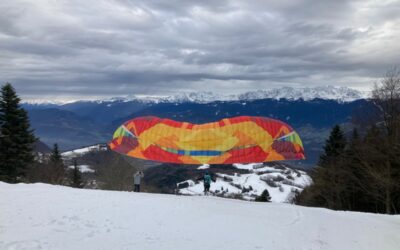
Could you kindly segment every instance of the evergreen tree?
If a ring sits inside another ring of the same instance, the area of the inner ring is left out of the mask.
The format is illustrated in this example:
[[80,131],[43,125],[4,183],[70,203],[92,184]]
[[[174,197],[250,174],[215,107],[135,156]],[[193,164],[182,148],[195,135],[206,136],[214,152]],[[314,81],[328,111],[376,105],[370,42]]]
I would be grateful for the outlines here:
[[344,166],[344,154],[346,146],[346,139],[339,125],[333,126],[333,128],[328,139],[327,139],[323,154],[320,157],[319,166],[315,168],[311,175],[314,183],[309,187],[308,187],[299,195],[298,200],[299,204],[325,207],[333,209],[343,209],[344,205],[346,201],[343,195],[346,191],[347,174],[346,169]]
[[262,202],[270,202],[271,197],[270,196],[270,195],[267,189],[265,189],[262,193],[261,195],[256,197],[255,201]]
[[77,165],[77,163],[75,159],[74,162],[74,168],[72,172],[72,178],[71,176],[72,181],[72,185],[71,186],[78,188],[82,188],[82,179],[81,174]]
[[48,171],[49,177],[49,182],[53,184],[63,184],[65,176],[65,167],[60,153],[58,148],[58,144],[56,142],[53,147],[51,154],[49,158],[49,164],[48,162],[49,167]]
[[50,156],[50,161],[54,164],[58,164],[62,163],[62,159],[61,155],[59,151],[58,145],[56,142],[53,147],[52,152]]
[[343,153],[345,149],[346,145],[346,139],[343,132],[340,127],[339,125],[335,125],[332,130],[328,139],[327,138],[326,144],[324,147],[324,153],[320,156],[319,165],[320,166],[324,166],[328,165],[337,159],[337,157]]
[[33,145],[36,140],[34,136],[33,132],[30,128],[29,120],[26,112],[19,104],[20,100],[11,84],[8,83],[1,87],[0,106],[0,180],[14,183],[24,177],[27,166],[34,161]]

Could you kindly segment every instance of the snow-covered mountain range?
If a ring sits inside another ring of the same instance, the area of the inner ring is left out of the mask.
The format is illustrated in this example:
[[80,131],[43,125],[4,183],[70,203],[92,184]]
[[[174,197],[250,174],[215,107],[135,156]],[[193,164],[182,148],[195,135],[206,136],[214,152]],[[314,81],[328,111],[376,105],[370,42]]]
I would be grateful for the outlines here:
[[262,90],[251,92],[244,93],[238,96],[239,100],[243,100],[270,99],[282,99],[295,100],[302,99],[306,101],[316,99],[336,100],[344,102],[354,101],[355,100],[368,98],[368,93],[360,91],[346,87],[328,86],[324,86],[322,87],[318,87],[310,88],[306,87],[302,88],[296,88],[286,87],[268,90]]
[[[92,100],[92,102],[103,103],[139,101],[146,103],[183,103],[187,102],[202,103],[208,103],[216,101],[240,101],[266,99],[278,99],[297,100],[302,99],[306,101],[315,99],[336,100],[342,102],[348,102],[356,100],[368,98],[369,97],[369,93],[346,87],[333,86],[327,85],[329,86],[296,88],[290,87],[275,88],[246,92],[238,94],[221,94],[210,91],[194,92],[183,92],[168,96],[157,95],[129,95],[122,97],[115,97],[106,99]],[[60,101],[52,103],[47,99],[45,100],[36,100],[26,101],[30,104],[49,104],[61,105]]]
[[211,91],[193,92],[184,92],[169,96],[144,96],[146,95],[139,96],[135,95],[119,98],[114,98],[107,100],[98,100],[100,102],[116,100],[121,101],[128,101],[139,100],[145,102],[153,102],[157,103],[161,102],[172,103],[170,102],[177,103],[191,102],[200,103],[208,103],[216,101],[240,101],[266,99],[280,99],[297,100],[302,99],[306,101],[316,99],[336,100],[342,102],[348,102],[360,99],[368,98],[368,93],[346,87],[330,86],[325,86],[321,87],[314,87],[312,88],[308,87],[300,88],[286,87],[269,89],[263,90],[251,91],[235,95],[231,94],[229,95],[219,94]]

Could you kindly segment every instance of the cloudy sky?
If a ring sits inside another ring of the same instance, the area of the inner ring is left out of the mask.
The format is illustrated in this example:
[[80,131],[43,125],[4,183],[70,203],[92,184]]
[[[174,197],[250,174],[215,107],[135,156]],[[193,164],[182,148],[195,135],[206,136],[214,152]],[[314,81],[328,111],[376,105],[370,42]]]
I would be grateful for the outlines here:
[[0,8],[0,83],[11,82],[24,99],[77,99],[98,98],[131,94],[158,95],[168,95],[181,91],[215,91],[221,93],[232,93],[285,86],[291,87],[333,85],[366,89],[389,68],[400,64],[400,1],[368,0],[355,1],[331,0],[223,1],[209,0],[205,1],[145,0],[140,1],[106,0],[32,0],[28,1],[1,0]]

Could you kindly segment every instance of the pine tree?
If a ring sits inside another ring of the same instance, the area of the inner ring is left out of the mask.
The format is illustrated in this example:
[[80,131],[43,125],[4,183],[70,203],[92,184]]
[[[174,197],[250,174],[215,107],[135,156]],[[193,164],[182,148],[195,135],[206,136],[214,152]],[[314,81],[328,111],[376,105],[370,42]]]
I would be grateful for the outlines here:
[[298,197],[298,202],[299,204],[325,207],[333,209],[342,209],[347,202],[343,198],[342,194],[346,192],[347,183],[345,183],[347,179],[346,167],[344,169],[344,154],[346,146],[346,139],[339,125],[335,125],[332,130],[329,137],[326,141],[323,154],[320,157],[319,166],[314,169],[312,173],[312,177],[314,182],[311,186],[306,188]]
[[26,112],[19,104],[20,100],[11,84],[8,83],[1,87],[0,106],[0,180],[14,183],[24,177],[26,168],[29,164],[33,163],[34,159],[33,145],[36,140],[34,136],[33,132],[30,128],[29,120]]
[[267,189],[265,189],[260,196],[256,197],[255,201],[262,202],[270,202],[271,198],[269,193]]
[[65,167],[63,162],[62,157],[59,151],[58,145],[56,142],[53,147],[51,154],[49,158],[49,164],[48,162],[49,167],[48,171],[50,176],[49,177],[49,182],[53,184],[63,184],[65,175]]
[[346,146],[346,139],[343,132],[340,127],[339,125],[335,125],[332,130],[329,137],[326,142],[326,144],[324,147],[324,153],[320,156],[319,165],[320,166],[325,166],[330,164],[328,163],[331,163],[336,160],[339,155],[343,154],[344,151]]
[[72,181],[72,185],[71,186],[78,188],[82,188],[82,179],[81,174],[77,165],[77,163],[75,159],[74,162],[74,168],[72,172],[72,178],[71,176]]
[[62,159],[61,155],[59,151],[58,145],[56,142],[53,147],[52,153],[51,153],[50,157],[50,161],[54,164],[58,164],[62,163]]

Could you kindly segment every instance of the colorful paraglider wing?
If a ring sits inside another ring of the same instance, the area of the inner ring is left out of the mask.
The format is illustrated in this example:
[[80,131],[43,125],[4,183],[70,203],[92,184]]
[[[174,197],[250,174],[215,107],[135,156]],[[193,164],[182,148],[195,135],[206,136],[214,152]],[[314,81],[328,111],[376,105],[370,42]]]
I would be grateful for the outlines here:
[[126,122],[115,131],[113,138],[109,145],[112,150],[133,157],[155,161],[186,164],[221,164],[246,163],[305,159],[303,146],[299,136],[289,125],[277,120],[261,117],[239,116],[241,117],[228,118],[217,122],[202,124],[195,124],[154,117],[139,117]]

